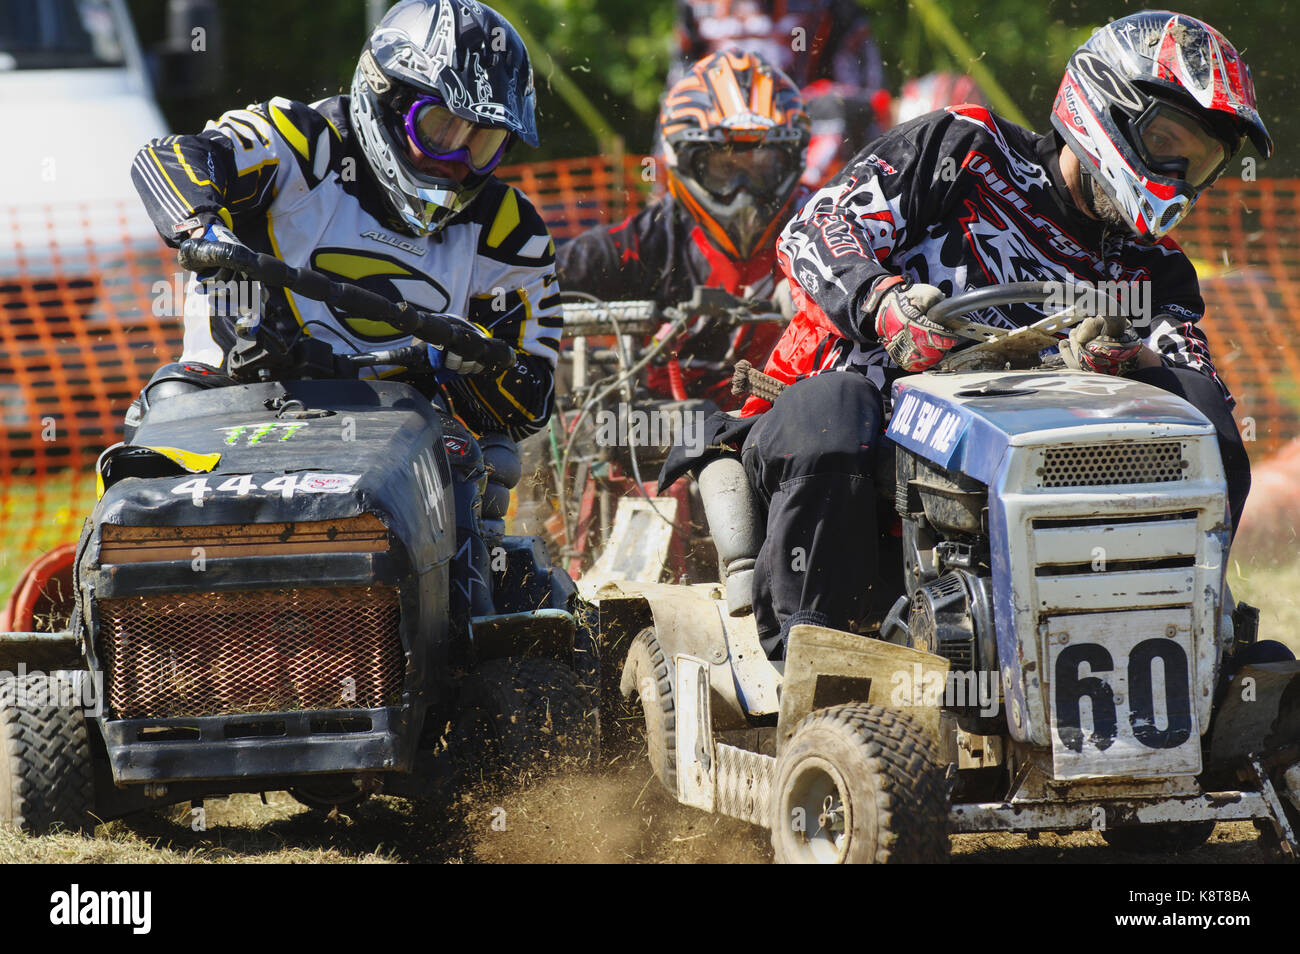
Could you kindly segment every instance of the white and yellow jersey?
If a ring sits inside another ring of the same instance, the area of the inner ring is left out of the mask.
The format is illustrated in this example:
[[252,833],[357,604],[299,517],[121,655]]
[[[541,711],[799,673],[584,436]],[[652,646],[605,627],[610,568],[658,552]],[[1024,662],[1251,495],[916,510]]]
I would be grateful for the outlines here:
[[[138,153],[131,175],[159,233],[174,247],[195,227],[221,221],[251,248],[423,309],[463,317],[516,347],[517,363],[495,378],[481,376],[457,378],[441,387],[451,409],[476,431],[506,431],[517,439],[542,427],[552,408],[554,371],[563,322],[554,267],[554,245],[544,223],[525,195],[492,178],[464,213],[435,235],[417,238],[396,229],[348,128],[348,98],[339,96],[308,105],[280,98],[226,113],[197,136],[173,136],[151,142]],[[368,351],[408,344],[411,338],[384,323],[348,314],[281,289],[269,289],[263,315],[287,340],[302,332],[329,343],[337,353]],[[235,339],[228,306],[218,308],[204,287],[192,285],[185,307],[184,359],[222,368]]]

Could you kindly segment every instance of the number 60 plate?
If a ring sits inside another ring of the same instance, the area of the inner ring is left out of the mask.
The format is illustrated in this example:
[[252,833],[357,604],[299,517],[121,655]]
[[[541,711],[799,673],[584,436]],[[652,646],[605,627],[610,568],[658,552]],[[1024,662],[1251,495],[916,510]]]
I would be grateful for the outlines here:
[[1195,655],[1192,643],[1190,609],[1081,614],[1048,619],[1047,648],[1054,777],[1061,779],[1108,777],[1149,777],[1197,774],[1201,771],[1200,733],[1194,703]]

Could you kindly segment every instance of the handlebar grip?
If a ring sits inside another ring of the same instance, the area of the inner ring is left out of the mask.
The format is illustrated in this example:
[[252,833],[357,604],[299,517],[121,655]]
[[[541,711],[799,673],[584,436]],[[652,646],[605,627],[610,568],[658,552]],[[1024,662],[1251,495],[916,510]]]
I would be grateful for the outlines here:
[[485,367],[494,372],[506,370],[514,365],[516,358],[515,349],[506,342],[495,339],[482,339],[486,341],[487,349]]
[[244,247],[223,242],[206,241],[201,239],[188,239],[178,247],[178,262],[186,269],[196,271],[211,269],[229,269],[233,271],[244,272],[257,266],[257,254]]
[[467,328],[451,325],[440,320],[438,322],[448,328],[443,347],[455,352],[467,361],[476,362],[482,365],[485,373],[502,371],[512,366],[516,358],[515,349],[506,341],[482,336]]
[[332,304],[344,311],[384,321],[399,330],[441,348],[450,346],[468,360],[483,364],[487,370],[500,371],[514,364],[515,351],[507,342],[481,336],[436,314],[421,311],[406,302],[396,303],[358,286],[334,281],[324,274],[305,268],[295,268],[275,257],[226,243],[189,239],[179,246],[178,260],[183,267],[192,270],[227,268],[269,285],[290,289],[303,297]]

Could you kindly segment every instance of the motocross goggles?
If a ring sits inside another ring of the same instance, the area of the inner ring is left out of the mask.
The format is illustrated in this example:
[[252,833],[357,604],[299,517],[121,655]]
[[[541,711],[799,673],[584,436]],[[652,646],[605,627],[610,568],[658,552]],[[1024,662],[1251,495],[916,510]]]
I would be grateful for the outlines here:
[[690,159],[690,173],[695,182],[715,197],[724,198],[744,188],[758,195],[771,196],[782,188],[797,165],[796,157],[787,148],[767,145],[743,146],[727,145],[695,149]]
[[464,162],[474,173],[483,174],[489,172],[499,163],[504,153],[510,134],[508,130],[488,127],[469,122],[453,114],[437,96],[420,96],[404,109],[404,123],[406,132],[410,139],[423,154],[436,160]]
[[1199,189],[1214,181],[1237,150],[1237,145],[1224,138],[1192,114],[1166,101],[1156,100],[1133,122],[1135,144],[1148,168],[1156,174],[1182,179],[1195,189]]

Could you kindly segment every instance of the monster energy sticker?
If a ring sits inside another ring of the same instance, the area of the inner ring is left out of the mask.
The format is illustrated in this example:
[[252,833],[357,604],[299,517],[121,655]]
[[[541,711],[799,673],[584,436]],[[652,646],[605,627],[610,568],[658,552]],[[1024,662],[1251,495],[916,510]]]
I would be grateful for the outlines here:
[[307,427],[307,422],[272,422],[268,423],[246,424],[219,428],[216,430],[226,435],[224,443],[229,446],[251,446],[288,441],[301,429]]

